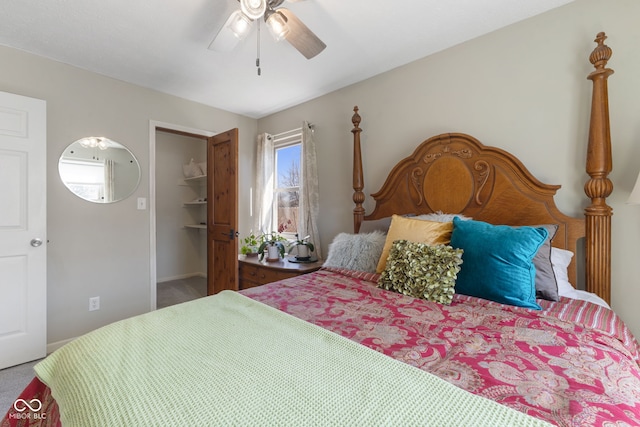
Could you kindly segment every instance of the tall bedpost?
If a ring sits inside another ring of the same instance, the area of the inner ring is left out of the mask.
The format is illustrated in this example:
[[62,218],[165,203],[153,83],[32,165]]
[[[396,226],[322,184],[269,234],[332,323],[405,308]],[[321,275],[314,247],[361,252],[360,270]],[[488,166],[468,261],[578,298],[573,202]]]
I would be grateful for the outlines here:
[[585,209],[586,223],[586,270],[585,274],[586,290],[598,294],[610,304],[611,280],[611,224],[612,208],[606,204],[606,198],[613,192],[613,185],[607,176],[612,170],[612,162],[610,132],[607,80],[614,71],[606,67],[607,63],[611,56],[612,50],[604,44],[606,38],[605,32],[600,32],[594,41],[598,44],[591,54],[589,59],[596,69],[588,77],[593,83],[593,87],[589,136],[586,166],[586,171],[590,177],[585,186],[585,193],[591,200],[591,204]]
[[358,233],[363,220],[365,211],[363,205],[365,198],[363,191],[364,185],[362,163],[360,139],[360,134],[362,130],[358,127],[361,121],[361,117],[358,113],[358,107],[354,106],[354,114],[352,117],[352,122],[354,126],[352,130],[354,140],[353,153],[353,187],[354,191],[353,198],[355,205],[353,212],[354,218],[354,233]]

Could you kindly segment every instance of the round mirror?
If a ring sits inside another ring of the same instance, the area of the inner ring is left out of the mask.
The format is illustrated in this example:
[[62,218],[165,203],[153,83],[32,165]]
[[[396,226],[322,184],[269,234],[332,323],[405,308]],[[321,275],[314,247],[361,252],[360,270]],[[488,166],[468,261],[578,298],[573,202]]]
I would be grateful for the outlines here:
[[58,170],[62,181],[68,189],[82,199],[96,203],[112,203],[126,198],[137,188],[140,178],[140,170],[139,163],[131,152],[124,146],[114,141],[101,137],[86,137],[74,142],[67,147],[59,159]]

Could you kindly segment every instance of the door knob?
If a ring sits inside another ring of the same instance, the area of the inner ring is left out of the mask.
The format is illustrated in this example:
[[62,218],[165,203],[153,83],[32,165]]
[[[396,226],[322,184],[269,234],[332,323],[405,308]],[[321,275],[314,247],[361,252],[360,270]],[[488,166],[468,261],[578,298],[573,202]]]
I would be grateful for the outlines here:
[[227,233],[225,232],[220,233],[223,235],[228,236],[229,239],[232,240],[235,238],[233,237],[237,237],[239,236],[239,232],[232,229]]
[[43,242],[42,240],[38,238],[33,238],[30,243],[32,247],[37,247],[41,246]]

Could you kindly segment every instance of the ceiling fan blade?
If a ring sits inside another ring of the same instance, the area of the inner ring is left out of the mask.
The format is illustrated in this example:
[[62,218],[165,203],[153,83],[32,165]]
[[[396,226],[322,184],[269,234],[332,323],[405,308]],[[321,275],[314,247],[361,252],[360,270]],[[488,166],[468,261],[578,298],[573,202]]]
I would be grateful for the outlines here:
[[326,48],[326,44],[321,40],[299,19],[289,10],[285,8],[278,8],[277,11],[282,13],[287,19],[287,24],[289,28],[289,32],[286,36],[286,40],[308,59],[310,59],[316,56]]

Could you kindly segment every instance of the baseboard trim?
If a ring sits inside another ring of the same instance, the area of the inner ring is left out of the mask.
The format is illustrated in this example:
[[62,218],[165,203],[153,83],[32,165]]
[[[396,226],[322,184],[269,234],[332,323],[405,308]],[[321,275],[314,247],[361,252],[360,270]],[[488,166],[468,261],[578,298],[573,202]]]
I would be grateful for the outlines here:
[[46,351],[47,351],[47,355],[48,355],[70,342],[76,339],[76,337],[52,343],[48,343]]
[[200,277],[205,278],[207,277],[206,273],[199,272],[196,272],[192,273],[188,273],[180,275],[172,276],[168,277],[158,278],[156,282],[159,283],[176,280],[185,279],[193,277]]

